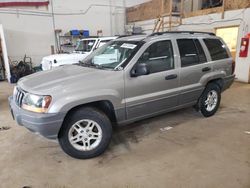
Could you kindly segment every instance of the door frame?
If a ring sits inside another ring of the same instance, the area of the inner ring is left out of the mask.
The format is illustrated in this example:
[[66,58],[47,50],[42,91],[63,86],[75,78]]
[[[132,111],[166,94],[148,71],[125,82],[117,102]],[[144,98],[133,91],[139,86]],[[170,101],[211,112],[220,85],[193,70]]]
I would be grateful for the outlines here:
[[4,62],[5,73],[6,75],[4,76],[6,76],[9,83],[11,83],[10,77],[11,78],[10,68],[8,56],[6,43],[5,38],[3,26],[0,23],[0,36],[1,40],[2,54]]
[[[236,44],[235,55],[235,59],[236,61],[237,52],[239,41],[240,26],[239,24],[233,24],[235,25],[230,25],[218,27],[214,27],[214,32],[216,35],[216,31],[219,29],[223,29],[227,28],[238,27],[237,39]],[[230,54],[231,52],[229,48]]]

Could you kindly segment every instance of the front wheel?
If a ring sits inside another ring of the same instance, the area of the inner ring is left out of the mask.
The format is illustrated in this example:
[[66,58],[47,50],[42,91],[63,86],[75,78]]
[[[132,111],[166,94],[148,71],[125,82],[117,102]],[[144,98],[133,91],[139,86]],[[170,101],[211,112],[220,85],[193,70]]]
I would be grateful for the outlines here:
[[71,113],[65,121],[61,129],[58,137],[60,145],[64,152],[71,156],[75,158],[81,159],[85,159],[95,157],[101,154],[105,151],[109,144],[111,139],[112,133],[112,127],[110,122],[106,115],[96,109],[87,107],[88,108],[81,108],[76,111]]
[[221,92],[220,88],[217,84],[213,83],[209,83],[203,93],[199,101],[199,106],[201,114],[205,117],[209,117],[215,114],[217,111],[219,107],[221,98]]

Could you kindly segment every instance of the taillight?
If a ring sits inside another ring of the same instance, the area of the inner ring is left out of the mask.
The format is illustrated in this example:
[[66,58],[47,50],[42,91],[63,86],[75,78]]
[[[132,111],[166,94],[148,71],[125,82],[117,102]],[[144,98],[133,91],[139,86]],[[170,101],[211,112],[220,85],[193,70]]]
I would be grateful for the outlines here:
[[234,74],[235,70],[235,61],[233,59],[232,64],[232,74]]

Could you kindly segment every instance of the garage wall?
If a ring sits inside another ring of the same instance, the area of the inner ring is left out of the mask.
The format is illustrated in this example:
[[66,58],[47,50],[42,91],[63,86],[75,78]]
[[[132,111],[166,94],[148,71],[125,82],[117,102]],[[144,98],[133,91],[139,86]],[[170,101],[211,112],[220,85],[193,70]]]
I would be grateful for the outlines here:
[[147,2],[152,1],[150,0],[126,0],[125,3],[126,3],[126,7],[130,7],[141,4]]
[[[173,30],[191,30],[210,31],[214,31],[214,28],[219,27],[235,25],[247,24],[248,20],[242,21],[243,18],[247,18],[248,14],[250,14],[250,9],[241,9],[237,10],[227,11],[225,13],[224,19],[221,19],[221,13],[218,13],[200,16],[186,18],[182,19],[182,24],[181,26],[173,27]],[[138,26],[141,26],[144,32],[149,34],[150,32],[151,34],[154,27],[156,19],[152,19],[150,20],[141,21],[137,22],[132,22],[128,24],[130,24]],[[167,21],[167,18],[165,18],[165,21]],[[169,28],[164,28],[166,30]],[[175,19],[173,16],[173,20]],[[167,27],[167,23],[166,26]]]
[[[3,26],[5,34],[8,53],[10,58],[12,61],[16,60],[20,61],[23,57],[25,53],[32,58],[34,64],[39,64],[42,58],[43,57],[51,53],[50,46],[55,44],[54,32],[51,1],[48,7],[30,8],[22,8],[18,7],[12,8],[0,8],[0,22]],[[96,35],[96,31],[102,29],[105,36],[106,36],[124,33],[125,15],[124,6],[133,6],[144,2],[148,0],[97,0],[93,1],[89,0],[76,0],[72,1],[62,0],[53,0],[53,8],[55,15],[54,17],[55,29],[62,29],[64,33],[72,29],[89,29],[91,35]]]
[[[6,42],[8,54],[11,60],[21,60],[25,54],[32,57],[33,61],[39,61],[43,55],[50,53],[50,45],[54,45],[54,37],[51,17],[45,16],[30,16],[18,14],[16,10],[8,9],[4,9],[4,14],[2,9],[0,9],[0,22],[3,26]],[[44,12],[48,12],[46,9]],[[38,10],[33,10],[36,11]]]

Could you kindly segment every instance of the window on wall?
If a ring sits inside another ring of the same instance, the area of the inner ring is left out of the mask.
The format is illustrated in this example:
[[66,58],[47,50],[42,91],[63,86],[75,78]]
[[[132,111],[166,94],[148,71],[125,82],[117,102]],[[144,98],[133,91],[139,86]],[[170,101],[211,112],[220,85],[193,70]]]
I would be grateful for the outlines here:
[[229,58],[228,51],[227,53],[226,47],[220,40],[216,39],[204,39],[204,41],[210,53],[211,57],[211,58],[213,61],[222,59]]
[[170,40],[165,40],[167,41],[162,41],[156,42],[146,49],[146,50],[140,58],[139,57],[138,63],[144,63],[148,65],[150,72],[150,73],[154,73],[169,70],[174,69],[174,60],[172,44]]
[[181,62],[181,66],[184,67],[185,67],[202,63],[207,62],[206,57],[202,47],[198,39],[177,39],[177,42],[180,54]]

